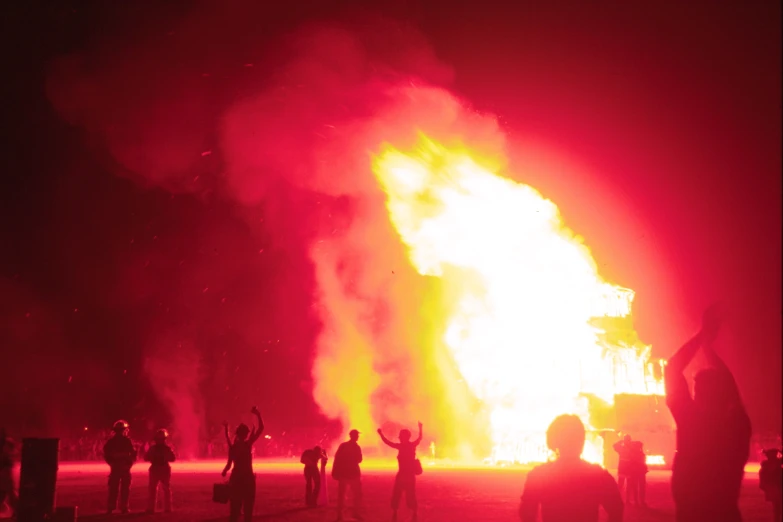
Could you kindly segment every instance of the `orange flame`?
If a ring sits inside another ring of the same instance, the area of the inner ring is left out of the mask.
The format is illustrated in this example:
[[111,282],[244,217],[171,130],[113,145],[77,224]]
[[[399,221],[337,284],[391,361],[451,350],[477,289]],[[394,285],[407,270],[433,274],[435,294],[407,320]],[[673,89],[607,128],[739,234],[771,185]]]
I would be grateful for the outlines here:
[[[611,404],[616,393],[663,394],[662,382],[652,374],[649,345],[609,346],[599,338],[603,330],[590,321],[596,317],[624,317],[629,315],[634,292],[603,282],[588,248],[562,223],[556,205],[531,188],[498,175],[496,166],[484,164],[467,150],[451,150],[422,135],[413,149],[405,153],[386,143],[373,159],[373,172],[385,193],[389,218],[407,249],[408,259],[419,274],[439,280],[449,301],[447,314],[440,318],[445,334],[443,341],[467,386],[489,414],[493,461],[532,462],[546,460],[545,430],[556,414],[577,413],[590,428],[589,395]],[[602,438],[589,435],[583,456],[594,463],[603,461]],[[372,388],[372,374],[365,375],[358,382]],[[366,421],[370,411],[356,412]]]

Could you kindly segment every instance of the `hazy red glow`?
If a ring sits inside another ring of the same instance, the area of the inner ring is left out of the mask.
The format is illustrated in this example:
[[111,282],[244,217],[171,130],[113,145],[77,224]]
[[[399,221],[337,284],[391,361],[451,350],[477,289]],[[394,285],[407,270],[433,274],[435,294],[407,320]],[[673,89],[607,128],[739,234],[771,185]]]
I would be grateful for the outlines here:
[[[603,18],[589,8],[576,8],[572,24],[554,7],[510,15],[428,6],[425,28],[438,53],[417,32],[372,18],[357,24],[303,25],[274,46],[271,39],[299,24],[220,4],[162,12],[137,10],[130,4],[106,10],[74,10],[30,19],[53,27],[25,51],[49,50],[31,59],[18,53],[26,69],[8,80],[39,97],[40,77],[47,75],[47,94],[60,116],[22,117],[15,134],[21,156],[36,160],[33,170],[17,164],[22,192],[12,191],[9,260],[0,283],[7,293],[3,318],[15,359],[2,376],[12,423],[55,433],[69,424],[110,425],[116,416],[141,418],[133,426],[146,431],[166,422],[188,434],[246,414],[249,401],[258,401],[273,432],[316,427],[315,438],[328,431],[312,400],[313,388],[324,411],[346,421],[344,396],[366,404],[355,420],[364,426],[387,420],[412,427],[419,416],[444,452],[460,445],[436,427],[474,416],[469,390],[437,352],[411,355],[410,346],[443,338],[439,310],[413,317],[399,306],[444,293],[443,285],[414,271],[383,208],[384,197],[366,167],[380,139],[407,150],[415,140],[404,128],[412,122],[450,148],[456,135],[480,158],[510,157],[512,178],[534,187],[560,206],[567,224],[586,237],[604,278],[636,289],[641,336],[665,357],[696,327],[701,306],[718,296],[737,304],[737,318],[720,339],[756,422],[778,428],[780,376],[779,90],[779,27],[763,29],[754,20],[778,20],[757,6],[740,9],[635,5]],[[360,354],[375,349],[371,376],[344,366],[326,391],[309,376],[317,345],[321,358],[314,370],[356,360],[337,351],[344,340]],[[447,101],[452,91],[503,116],[514,145],[506,145],[496,122]],[[465,435],[482,455],[491,448],[491,439],[478,431]],[[438,393],[420,393],[434,367],[452,373],[427,386]],[[430,92],[423,100],[405,100],[398,91],[407,87]],[[189,371],[159,379],[171,365],[181,364]],[[518,158],[546,156],[532,168]],[[74,35],[87,27],[102,28],[100,34]],[[71,45],[59,43],[60,30],[71,34]],[[426,85],[448,87],[437,96]],[[85,22],[60,24],[63,16]],[[332,422],[329,437],[341,430]]]

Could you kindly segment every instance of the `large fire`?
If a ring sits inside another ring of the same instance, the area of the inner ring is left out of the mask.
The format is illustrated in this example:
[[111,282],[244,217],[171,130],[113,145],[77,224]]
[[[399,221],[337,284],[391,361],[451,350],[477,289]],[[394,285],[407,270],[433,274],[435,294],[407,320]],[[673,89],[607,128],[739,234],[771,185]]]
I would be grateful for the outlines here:
[[[530,187],[503,177],[465,148],[450,149],[422,135],[414,149],[402,151],[387,143],[373,159],[373,171],[385,194],[389,218],[407,249],[410,262],[420,275],[439,278],[450,300],[449,313],[442,317],[444,342],[468,388],[489,413],[493,461],[530,462],[546,460],[545,430],[556,414],[575,413],[591,428],[590,400],[611,404],[616,393],[663,394],[663,385],[650,366],[648,346],[620,346],[615,351],[599,340],[602,331],[593,319],[628,316],[634,292],[611,285],[601,278],[588,248],[562,223],[556,205]],[[591,433],[583,457],[597,463],[603,460],[602,438]]]

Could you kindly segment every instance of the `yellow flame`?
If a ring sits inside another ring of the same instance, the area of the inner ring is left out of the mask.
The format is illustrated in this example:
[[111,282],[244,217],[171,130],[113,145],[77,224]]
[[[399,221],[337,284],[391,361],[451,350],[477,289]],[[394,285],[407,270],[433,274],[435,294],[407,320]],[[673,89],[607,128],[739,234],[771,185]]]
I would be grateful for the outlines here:
[[[598,340],[601,330],[590,322],[594,317],[623,317],[629,314],[634,292],[603,282],[588,248],[562,223],[557,207],[534,189],[498,175],[494,167],[482,165],[465,150],[450,150],[423,135],[414,149],[403,153],[387,143],[373,159],[373,172],[385,192],[387,209],[392,223],[407,249],[410,262],[421,275],[439,278],[451,300],[449,315],[442,318],[445,334],[443,340],[469,388],[489,412],[494,461],[532,462],[546,460],[545,429],[557,414],[578,413],[590,430],[589,394],[611,404],[616,393],[662,393],[662,383],[650,374],[648,346],[632,346],[614,351]],[[594,462],[603,462],[602,439],[596,434],[589,434],[583,457]]]

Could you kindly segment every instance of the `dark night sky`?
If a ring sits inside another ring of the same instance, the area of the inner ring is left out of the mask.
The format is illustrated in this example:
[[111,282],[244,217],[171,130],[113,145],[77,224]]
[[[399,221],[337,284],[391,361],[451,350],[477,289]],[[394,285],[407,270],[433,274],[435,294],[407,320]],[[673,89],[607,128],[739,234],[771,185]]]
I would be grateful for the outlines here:
[[[57,58],[79,52],[93,66],[126,73],[138,83],[118,84],[111,110],[135,109],[133,88],[160,89],[162,100],[177,100],[176,88],[163,84],[179,72],[210,68],[220,80],[199,99],[205,101],[192,125],[203,132],[203,150],[217,150],[216,129],[222,110],[236,98],[251,94],[277,62],[270,43],[309,19],[349,19],[355,10],[346,2],[333,14],[324,2],[298,3],[295,11],[228,1],[221,16],[192,2],[137,3],[77,2],[3,9],[4,160],[0,236],[0,346],[3,351],[0,409],[11,424],[51,430],[147,414],[165,422],[165,407],[147,381],[143,355],[152,337],[197,339],[206,364],[198,375],[211,422],[237,413],[259,397],[274,430],[321,423],[311,397],[310,359],[319,325],[310,308],[313,274],[303,245],[278,243],[262,228],[247,225],[262,220],[267,203],[244,209],[219,197],[220,155],[214,154],[186,172],[190,187],[151,184],[118,163],[99,135],[58,116],[45,85]],[[606,279],[637,291],[635,315],[641,338],[653,344],[655,355],[667,357],[698,328],[701,310],[715,298],[725,302],[730,314],[719,349],[733,368],[757,430],[781,431],[781,39],[779,2],[723,2],[716,6],[659,1],[642,6],[610,1],[599,8],[580,2],[526,3],[513,9],[510,2],[408,2],[376,12],[409,21],[421,30],[441,61],[453,69],[452,90],[479,109],[496,113],[510,136],[512,164],[530,166],[516,175],[558,204],[568,225],[585,237]],[[207,42],[191,48],[160,50],[176,64],[158,58],[153,43],[175,29],[192,34],[176,41],[183,47],[198,33]],[[192,364],[172,352],[168,365]]]

